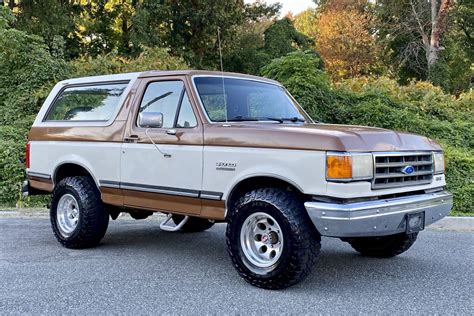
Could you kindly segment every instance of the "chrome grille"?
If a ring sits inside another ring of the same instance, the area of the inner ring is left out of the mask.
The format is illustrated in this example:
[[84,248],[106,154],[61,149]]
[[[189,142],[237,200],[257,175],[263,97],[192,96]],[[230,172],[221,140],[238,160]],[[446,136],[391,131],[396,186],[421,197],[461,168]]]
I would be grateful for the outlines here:
[[[430,152],[422,152],[420,153],[388,153],[374,154],[374,178],[372,182],[372,189],[381,189],[424,184],[431,183],[433,176],[433,154]],[[410,174],[403,173],[402,170],[408,166],[413,166],[414,172]]]

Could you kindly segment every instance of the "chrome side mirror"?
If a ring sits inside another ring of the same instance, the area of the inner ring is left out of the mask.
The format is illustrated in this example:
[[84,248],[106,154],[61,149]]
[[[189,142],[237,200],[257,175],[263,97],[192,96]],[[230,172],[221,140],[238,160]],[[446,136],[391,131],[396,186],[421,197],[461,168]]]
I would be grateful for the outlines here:
[[160,112],[143,112],[139,114],[138,124],[140,127],[147,128],[161,128],[163,124],[163,114]]

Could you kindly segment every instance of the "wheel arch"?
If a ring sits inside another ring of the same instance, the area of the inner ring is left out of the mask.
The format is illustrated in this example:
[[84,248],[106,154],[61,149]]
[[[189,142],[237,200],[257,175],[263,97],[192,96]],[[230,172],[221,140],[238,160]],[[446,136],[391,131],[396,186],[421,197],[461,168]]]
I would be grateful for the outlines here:
[[240,196],[246,192],[259,188],[266,187],[275,187],[284,188],[288,190],[296,193],[302,199],[306,197],[306,195],[300,187],[296,184],[290,180],[283,177],[272,175],[252,175],[237,181],[229,191],[226,198],[226,218],[231,211],[233,206],[237,201]]
[[60,164],[56,166],[52,175],[53,184],[54,186],[60,182],[64,178],[72,176],[90,176],[93,180],[95,184],[98,189],[100,188],[98,180],[95,177],[93,173],[87,166],[82,163],[75,161],[65,161]]

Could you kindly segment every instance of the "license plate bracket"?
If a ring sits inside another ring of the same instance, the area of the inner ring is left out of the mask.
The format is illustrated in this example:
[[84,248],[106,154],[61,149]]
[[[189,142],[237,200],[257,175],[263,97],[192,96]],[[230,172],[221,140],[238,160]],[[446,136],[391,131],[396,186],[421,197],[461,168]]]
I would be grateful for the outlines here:
[[406,215],[406,233],[413,233],[418,232],[424,230],[425,226],[425,211],[420,211],[422,212],[411,213]]

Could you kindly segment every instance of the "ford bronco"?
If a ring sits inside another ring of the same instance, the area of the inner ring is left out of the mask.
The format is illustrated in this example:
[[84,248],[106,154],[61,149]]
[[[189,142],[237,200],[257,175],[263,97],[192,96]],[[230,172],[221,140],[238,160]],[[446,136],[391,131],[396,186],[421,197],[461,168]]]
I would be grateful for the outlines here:
[[389,257],[401,254],[412,246],[420,230],[449,214],[453,202],[452,195],[445,190],[444,159],[440,145],[425,137],[377,128],[325,124],[314,121],[280,83],[268,79],[240,74],[192,71],[154,71],[73,79],[59,82],[46,99],[29,133],[26,152],[27,180],[22,188],[25,194],[51,194],[50,215],[53,232],[59,242],[70,249],[96,246],[105,234],[110,218],[115,219],[122,212],[128,212],[134,219],[143,219],[158,211],[167,214],[160,226],[165,231],[203,232],[217,222],[227,222],[226,241],[228,252],[238,273],[252,285],[272,289],[284,288],[296,283],[309,273],[320,251],[321,236],[338,237],[364,256]]

